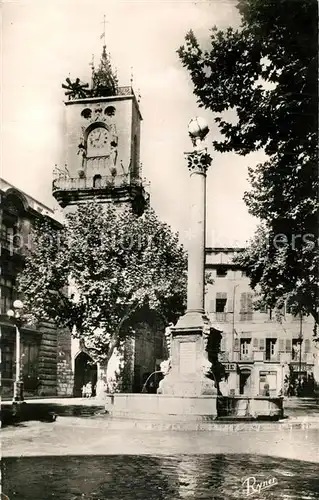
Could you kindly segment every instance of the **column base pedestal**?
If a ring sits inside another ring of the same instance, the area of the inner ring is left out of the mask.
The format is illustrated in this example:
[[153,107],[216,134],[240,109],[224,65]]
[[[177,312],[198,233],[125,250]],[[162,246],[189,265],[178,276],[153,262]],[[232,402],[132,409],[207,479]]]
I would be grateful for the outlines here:
[[217,395],[217,389],[213,380],[196,373],[192,376],[185,377],[175,371],[170,371],[160,383],[157,392],[158,394],[178,396],[181,397],[198,397],[204,395]]
[[212,326],[209,320],[203,312],[195,311],[187,311],[185,315],[180,317],[176,325],[171,328],[170,351],[171,368],[160,383],[158,394],[178,396],[181,397],[197,397],[205,395],[217,395],[217,388],[214,378],[214,371],[212,363],[217,362],[217,355],[219,348],[221,332]]

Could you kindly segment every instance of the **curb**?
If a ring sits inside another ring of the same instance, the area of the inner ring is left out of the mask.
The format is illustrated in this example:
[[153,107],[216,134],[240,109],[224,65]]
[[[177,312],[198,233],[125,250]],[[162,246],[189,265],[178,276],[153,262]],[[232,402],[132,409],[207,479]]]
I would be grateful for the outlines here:
[[[89,421],[81,421],[80,426],[92,427],[93,421],[100,429],[121,430],[156,431],[201,431],[226,432],[230,433],[235,432],[248,432],[253,431],[257,432],[264,431],[293,430],[319,429],[319,419],[315,420],[298,421],[292,422],[287,421],[269,422],[255,422],[235,423],[201,422],[154,422],[139,420],[132,420],[126,419],[124,420],[114,419],[107,417],[97,417]],[[61,417],[57,420],[57,424],[68,425],[75,426],[74,422],[70,421],[69,417]]]

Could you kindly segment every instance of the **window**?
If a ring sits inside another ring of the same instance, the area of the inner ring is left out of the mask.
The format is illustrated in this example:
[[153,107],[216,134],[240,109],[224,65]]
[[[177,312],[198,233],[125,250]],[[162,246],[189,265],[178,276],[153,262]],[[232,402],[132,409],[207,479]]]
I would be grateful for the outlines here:
[[105,110],[105,114],[109,116],[114,116],[115,114],[116,109],[115,108],[114,106],[108,106]]
[[241,352],[243,355],[247,355],[249,351],[249,349],[248,342],[246,341],[242,341],[241,346]]
[[225,266],[219,266],[218,268],[217,266],[216,273],[217,277],[226,277],[227,275],[228,270],[227,269]]
[[89,119],[90,118],[92,114],[92,110],[88,108],[86,108],[82,110],[81,115],[82,116],[87,119]]
[[251,347],[251,339],[241,339],[240,344],[241,359],[247,359],[250,357]]
[[251,321],[253,316],[253,305],[252,301],[253,297],[253,294],[249,292],[242,292],[241,297],[240,302],[241,300],[240,317],[241,321]]
[[270,360],[275,359],[277,355],[276,344],[276,339],[266,339],[266,360]]
[[309,339],[305,339],[304,343],[304,347],[305,353],[310,353],[311,351],[311,340]]
[[93,179],[93,187],[95,188],[99,188],[103,187],[101,185],[101,175],[95,175]]
[[301,345],[300,341],[298,338],[292,340],[292,348],[291,353],[293,362],[294,361],[298,361],[300,357],[300,353]]
[[16,299],[16,294],[14,286],[15,283],[14,283],[13,279],[9,278],[1,277],[0,281],[1,287],[1,296],[0,313],[2,314],[6,314],[8,310],[12,308],[13,301]]
[[216,295],[216,313],[221,313],[225,312],[226,305],[227,301],[227,294],[222,292],[218,292]]
[[14,229],[13,227],[9,227],[4,224],[2,224],[1,227],[1,239],[5,241],[11,241],[13,237],[14,233]]
[[3,345],[1,348],[1,377],[4,379],[12,379],[13,377],[13,368],[14,350],[14,346],[13,344],[9,344],[7,345]]

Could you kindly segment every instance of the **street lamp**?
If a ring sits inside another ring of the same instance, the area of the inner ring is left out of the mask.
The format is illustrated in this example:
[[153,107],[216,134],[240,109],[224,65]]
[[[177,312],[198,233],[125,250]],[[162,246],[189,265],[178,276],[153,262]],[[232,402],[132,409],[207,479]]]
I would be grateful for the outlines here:
[[22,321],[21,316],[21,311],[23,308],[23,304],[21,300],[15,300],[13,303],[13,309],[7,310],[7,315],[10,319],[14,323],[16,332],[16,369],[14,386],[13,403],[18,403],[23,402],[23,382],[21,379],[21,350],[20,329]]

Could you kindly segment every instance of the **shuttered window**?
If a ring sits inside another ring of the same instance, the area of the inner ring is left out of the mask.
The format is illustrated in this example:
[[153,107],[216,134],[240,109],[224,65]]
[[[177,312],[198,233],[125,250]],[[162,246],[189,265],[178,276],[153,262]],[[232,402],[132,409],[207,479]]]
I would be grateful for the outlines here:
[[209,303],[209,311],[210,313],[214,313],[215,311],[215,300],[210,300]]
[[254,351],[258,350],[259,346],[258,338],[253,338],[253,349]]
[[225,352],[226,350],[226,341],[225,336],[222,336],[221,341],[220,348],[221,352]]
[[305,353],[307,353],[311,352],[311,348],[310,350],[311,344],[310,339],[305,339],[304,347]]
[[260,351],[264,351],[265,349],[265,338],[261,338],[260,340],[259,338],[259,349]]
[[238,337],[234,339],[234,351],[239,351],[240,347],[239,337],[238,339]]
[[279,352],[285,352],[285,344],[284,339],[279,339]]
[[240,305],[240,313],[241,321],[251,321],[252,319],[253,305],[253,294],[249,292],[243,292],[242,294],[241,292]]
[[286,353],[291,353],[292,351],[292,343],[291,339],[286,339]]

